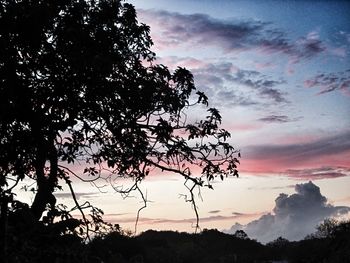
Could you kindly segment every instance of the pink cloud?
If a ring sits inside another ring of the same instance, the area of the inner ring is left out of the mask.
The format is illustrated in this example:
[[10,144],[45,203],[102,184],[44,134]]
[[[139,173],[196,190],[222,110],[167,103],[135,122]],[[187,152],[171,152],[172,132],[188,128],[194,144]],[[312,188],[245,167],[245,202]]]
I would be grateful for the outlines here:
[[178,67],[184,67],[192,70],[194,69],[207,68],[209,64],[208,63],[198,59],[190,57],[184,57],[184,58],[173,56],[169,56],[165,57],[158,57],[156,62],[159,64],[163,64],[170,68],[171,69],[175,69]]
[[262,124],[252,123],[238,123],[236,124],[232,124],[223,126],[223,128],[229,131],[229,132],[242,131],[251,131],[258,130],[264,126]]
[[276,65],[270,62],[266,62],[268,63],[255,63],[255,68],[258,70],[268,69],[272,69],[276,68]]
[[267,153],[271,157],[267,158],[252,158],[248,155],[244,155],[244,150],[243,153],[243,157],[239,169],[241,172],[258,173],[282,173],[290,169],[308,169],[316,167],[321,167],[325,165],[329,165],[333,167],[350,167],[349,163],[350,157],[350,150],[342,153],[330,155],[330,156],[325,153],[324,156],[316,156],[313,158],[307,158],[303,161],[302,156],[298,157],[294,156],[277,155],[273,156]]
[[275,139],[281,144],[303,144],[313,142],[318,140],[322,138],[320,136],[312,135],[300,134],[298,135],[291,135],[281,136]]
[[347,176],[350,176],[350,168],[342,167],[320,167],[322,168],[317,168],[299,169],[301,170],[294,169],[290,169],[283,172],[284,175],[295,179],[306,180],[315,180],[329,178],[335,178]]
[[317,83],[315,79],[308,79],[304,81],[304,86],[308,88],[310,88],[316,85]]
[[350,132],[346,132],[341,134],[337,134],[333,136],[319,138],[309,141],[293,143],[273,145],[263,145],[246,147],[246,149],[243,153],[242,163],[239,170],[244,171],[266,173],[270,172],[279,173],[292,169],[303,169],[328,166],[331,167],[350,167]]
[[[263,213],[242,214],[244,213],[234,213],[228,216],[219,215],[215,215],[204,217],[200,217],[200,223],[216,222],[223,221],[229,221],[250,218],[254,218],[259,216]],[[196,222],[196,218],[179,219],[159,218],[154,218],[140,217],[139,224],[155,225],[164,224],[181,224],[185,223],[190,224]],[[124,217],[121,215],[110,214],[106,214],[104,218],[113,223],[114,221],[120,223],[135,223],[136,217]]]
[[337,47],[339,48],[330,48],[327,50],[331,53],[330,54],[343,58],[345,58],[347,56],[347,52],[346,48],[342,47]]
[[304,86],[307,88],[317,88],[320,90],[317,94],[319,95],[324,94],[338,90],[342,92],[343,94],[348,95],[350,92],[350,70],[347,70],[342,72],[328,73],[322,73],[312,77],[304,81]]

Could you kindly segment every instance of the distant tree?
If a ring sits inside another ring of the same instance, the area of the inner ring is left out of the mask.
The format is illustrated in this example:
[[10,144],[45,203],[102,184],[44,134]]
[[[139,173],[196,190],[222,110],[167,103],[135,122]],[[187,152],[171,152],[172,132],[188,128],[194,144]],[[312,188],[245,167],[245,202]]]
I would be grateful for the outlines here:
[[266,245],[270,247],[279,248],[283,248],[285,247],[290,243],[289,240],[286,239],[282,237],[278,237],[278,238],[272,241],[267,243]]
[[332,218],[327,218],[329,219],[326,219],[320,224],[316,227],[316,231],[317,230],[314,235],[315,237],[320,238],[330,238],[334,237],[335,233],[336,233],[337,227],[339,224],[339,223],[336,219]]
[[333,218],[327,218],[321,223],[316,227],[316,232],[312,234],[307,236],[305,239],[312,239],[316,238],[320,239],[325,238],[335,238],[345,234],[346,236],[350,231],[350,222],[348,221],[339,221]]
[[[207,108],[207,117],[189,123],[185,112],[199,104],[209,107],[207,97],[200,91],[196,92],[192,74],[183,67],[171,72],[166,66],[155,64],[155,55],[150,49],[152,45],[148,26],[137,21],[135,7],[120,0],[73,0],[55,1],[23,0],[2,0],[0,7],[0,196],[2,208],[0,218],[5,223],[6,210],[14,189],[21,180],[28,178],[35,180],[35,199],[29,208],[35,220],[40,220],[47,210],[47,220],[53,222],[54,216],[62,216],[57,209],[54,193],[64,182],[68,184],[75,202],[82,213],[86,225],[87,220],[75,197],[70,177],[74,176],[87,182],[103,179],[113,183],[115,177],[132,178],[135,184],[130,188],[124,189],[113,185],[118,192],[126,194],[133,190],[139,190],[138,185],[147,175],[161,171],[178,174],[183,177],[190,192],[188,201],[192,202],[198,220],[193,191],[196,187],[212,187],[211,183],[217,175],[221,179],[229,175],[238,176],[237,167],[239,152],[226,142],[230,134],[219,127],[222,118],[216,108]],[[84,165],[81,174],[70,170],[72,164]],[[99,220],[98,210],[93,220]]]
[[242,230],[237,230],[234,234],[234,236],[240,239],[249,239],[248,235]]

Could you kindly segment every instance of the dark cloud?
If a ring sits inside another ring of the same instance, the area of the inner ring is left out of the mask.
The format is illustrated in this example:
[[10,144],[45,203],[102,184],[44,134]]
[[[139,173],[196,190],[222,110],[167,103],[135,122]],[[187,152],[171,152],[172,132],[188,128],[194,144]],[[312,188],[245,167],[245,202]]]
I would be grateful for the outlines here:
[[266,98],[276,103],[284,103],[288,102],[285,96],[286,94],[275,88],[277,86],[286,82],[283,80],[272,80],[267,77],[259,72],[255,71],[247,70],[240,70],[231,77],[231,81],[249,87],[253,89],[257,92],[260,97]]
[[319,74],[303,82],[306,87],[313,88],[319,88],[321,91],[317,94],[323,94],[338,90],[340,90],[348,94],[350,94],[350,70],[346,70],[346,71],[335,73],[325,73]]
[[[213,105],[221,107],[224,105],[232,107],[235,106],[244,106],[244,107],[257,105],[261,103],[256,99],[254,99],[252,95],[248,93],[243,93],[238,90],[231,89],[231,90],[225,87],[223,87],[214,94],[216,95],[211,96],[211,101],[215,104]],[[216,89],[214,88],[218,86],[212,86],[210,87]]]
[[319,38],[319,36],[317,32],[311,32],[306,36],[308,37],[303,37],[298,40],[297,42],[299,50],[298,55],[299,58],[309,58],[313,57],[326,50],[325,46]]
[[260,121],[272,123],[282,123],[289,122],[291,121],[288,116],[282,115],[272,115],[268,116],[258,119]]
[[320,167],[322,168],[306,169],[298,170],[294,169],[290,169],[284,172],[283,174],[289,177],[296,179],[300,179],[307,180],[305,179],[313,180],[331,178],[350,176],[350,168],[344,167]]
[[260,104],[271,104],[271,101],[274,104],[287,103],[288,101],[285,97],[287,94],[276,88],[277,86],[285,83],[285,80],[273,80],[257,71],[245,70],[239,69],[231,63],[210,63],[205,66],[198,68],[192,70],[197,86],[204,91],[214,100],[218,101],[221,105],[224,103],[228,103],[233,105],[248,106]]
[[211,210],[213,211],[209,211],[208,213],[215,214],[222,212],[219,210]]
[[268,115],[270,116],[263,117],[257,120],[260,121],[270,123],[282,123],[293,122],[302,119],[302,117],[294,118],[291,119],[291,118],[285,115]]
[[273,212],[262,216],[258,219],[251,222],[246,225],[234,224],[230,230],[224,231],[230,233],[235,233],[235,231],[241,229],[245,231],[249,237],[254,238],[261,242],[265,243],[273,240],[281,236],[290,240],[299,240],[303,238],[307,235],[314,232],[316,225],[323,221],[326,218],[337,216],[344,215],[350,212],[350,207],[342,206],[333,206],[327,203],[327,198],[320,193],[320,188],[311,182],[301,184],[297,184],[295,187],[296,194],[289,195],[282,193],[276,198]]
[[[203,14],[192,14],[188,15],[176,13],[172,13],[165,11],[143,10],[140,12],[141,19],[150,20],[151,25],[155,22],[157,26],[161,26],[161,33],[163,37],[164,44],[172,45],[176,44],[180,45],[186,41],[190,41],[197,44],[212,44],[221,46],[225,51],[246,49],[251,47],[262,41],[261,37],[263,29],[268,25],[262,22],[256,21],[229,23],[211,18],[210,16]],[[274,36],[272,40],[265,38],[266,45],[270,47],[277,44],[280,45]]]
[[310,58],[308,57],[312,57],[324,51],[325,49],[325,48],[322,43],[319,39],[306,39],[303,44],[304,56]]
[[265,97],[269,98],[275,102],[276,103],[285,103],[289,101],[284,97],[284,93],[277,89],[269,88],[266,86],[261,89],[260,90],[260,95],[264,96]]
[[185,67],[190,69],[194,76],[197,87],[211,98],[211,102],[215,104],[230,106],[240,105],[241,106],[249,106],[261,104],[265,105],[285,103],[289,101],[285,98],[286,93],[279,90],[277,86],[286,83],[283,79],[275,80],[257,71],[240,69],[231,62],[222,61],[217,63],[203,60],[199,60],[191,57],[180,57],[170,56],[168,57],[158,57],[156,62],[169,65],[172,70],[180,66],[181,67]]
[[232,212],[232,215],[237,216],[244,216],[245,214],[237,212]]
[[293,164],[303,163],[309,160],[315,160],[323,156],[330,156],[334,154],[338,154],[345,153],[350,151],[350,131],[346,132],[327,137],[322,138],[312,142],[302,143],[298,144],[276,145],[263,145],[246,147],[245,151],[249,158],[256,159],[263,161],[275,160],[280,163]]
[[245,21],[225,21],[216,19],[204,14],[183,14],[164,11],[146,10],[139,10],[139,14],[140,20],[149,24],[156,29],[153,35],[153,38],[159,47],[186,46],[210,45],[220,47],[226,52],[250,50],[260,50],[266,53],[282,53],[293,58],[295,62],[304,59],[314,57],[325,50],[322,42],[318,39],[318,35],[312,32],[306,37],[302,37],[294,42],[289,40],[284,32],[273,27],[271,23],[253,20]]

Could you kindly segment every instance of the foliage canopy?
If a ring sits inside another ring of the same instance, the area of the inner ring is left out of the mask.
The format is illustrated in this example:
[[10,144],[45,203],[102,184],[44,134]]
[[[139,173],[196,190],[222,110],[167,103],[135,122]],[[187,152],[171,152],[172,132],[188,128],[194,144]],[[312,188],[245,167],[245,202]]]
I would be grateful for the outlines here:
[[[217,109],[208,107],[208,100],[204,93],[196,90],[192,74],[183,67],[172,71],[165,66],[156,64],[155,55],[151,50],[152,42],[148,26],[137,21],[136,12],[133,6],[118,0],[87,1],[75,0],[51,1],[27,0],[2,0],[0,7],[0,191],[3,207],[11,199],[13,190],[21,179],[30,178],[36,181],[35,198],[29,209],[36,220],[40,220],[47,209],[53,218],[59,214],[54,193],[64,181],[68,184],[77,205],[70,177],[75,176],[87,182],[103,178],[111,183],[114,177],[132,177],[136,185],[126,190],[113,185],[118,192],[125,193],[138,188],[138,183],[150,174],[162,171],[178,174],[185,179],[191,194],[190,199],[196,209],[192,190],[196,187],[209,187],[216,176],[223,178],[229,175],[236,175],[239,152],[226,142],[230,134],[219,127],[222,117]],[[203,119],[189,122],[185,112],[199,104],[207,108],[208,114]],[[74,173],[69,167],[78,163],[83,165],[82,174]]]

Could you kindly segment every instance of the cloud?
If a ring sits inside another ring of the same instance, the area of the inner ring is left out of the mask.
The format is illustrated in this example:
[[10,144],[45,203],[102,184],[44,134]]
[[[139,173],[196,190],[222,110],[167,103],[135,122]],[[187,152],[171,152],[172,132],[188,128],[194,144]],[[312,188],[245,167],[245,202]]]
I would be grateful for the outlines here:
[[246,189],[251,190],[255,190],[253,191],[258,190],[278,190],[290,188],[294,188],[296,186],[294,185],[289,185],[285,186],[278,186],[262,187],[250,187]]
[[[168,224],[191,224],[196,222],[196,218],[175,219],[161,218],[154,218],[140,217],[138,223],[141,224],[148,224],[152,225],[163,224],[161,225]],[[212,222],[225,221],[236,220],[242,218],[248,218],[260,216],[262,214],[246,214],[234,212],[233,211],[232,215],[227,216],[219,215],[213,215],[206,217],[200,217],[200,223],[208,223]],[[135,223],[136,217],[121,217],[117,214],[105,214],[109,221],[113,222],[115,221],[119,223]],[[213,210],[215,211],[208,212],[214,214],[218,214],[220,211]]]
[[288,116],[282,115],[271,115],[258,119],[260,121],[272,123],[282,123],[289,122],[291,121]]
[[237,216],[244,216],[245,214],[238,212],[232,212],[232,215]]
[[273,53],[282,53],[292,58],[296,62],[302,59],[309,59],[323,52],[325,48],[318,36],[317,32],[311,32],[305,37],[301,37],[296,41],[293,42],[287,38],[285,33],[281,30],[274,28],[272,23],[254,20],[238,20],[226,21],[213,18],[205,14],[184,14],[169,12],[162,10],[138,10],[138,15],[141,21],[151,26],[151,33],[157,49],[182,47],[215,46],[221,48],[225,53],[255,50],[270,54]]
[[260,72],[248,70],[238,70],[236,74],[231,77],[231,81],[251,88],[257,91],[258,95],[261,97],[266,98],[276,103],[285,103],[289,101],[285,97],[286,94],[275,88],[275,87],[286,82],[283,80],[273,80],[262,74]]
[[240,69],[230,62],[208,63],[203,62],[201,67],[197,67],[191,70],[194,76],[197,87],[208,95],[215,102],[221,105],[225,104],[231,106],[239,105],[242,106],[249,106],[261,104],[267,105],[288,103],[286,97],[287,93],[281,91],[276,87],[287,82],[281,79],[277,80],[271,78],[257,71]]
[[302,37],[298,40],[297,41],[298,46],[300,50],[298,57],[301,58],[309,58],[313,57],[326,50],[326,48],[322,42],[319,37],[319,33],[316,31],[312,31],[306,36],[308,37]]
[[231,229],[224,231],[233,234],[237,230],[241,229],[245,231],[249,237],[254,238],[261,242],[265,243],[273,240],[281,236],[290,240],[299,240],[303,238],[307,235],[313,233],[317,224],[321,222],[326,218],[343,215],[350,212],[350,207],[344,206],[333,206],[327,203],[327,198],[320,193],[320,188],[311,182],[295,185],[295,194],[289,195],[282,193],[275,199],[275,206],[272,213],[266,214],[262,216],[258,219],[251,222],[246,225],[234,224]]
[[164,64],[173,70],[178,67],[185,67],[191,70],[195,80],[196,85],[199,90],[203,91],[211,98],[210,102],[215,106],[217,104],[221,106],[224,104],[227,106],[252,106],[262,104],[267,105],[288,103],[286,96],[287,94],[276,87],[287,82],[282,79],[276,80],[257,71],[253,70],[245,70],[239,68],[231,62],[223,60],[219,62],[212,60],[202,60],[191,57],[185,57],[169,56],[167,57],[157,57],[157,63]]
[[215,214],[222,212],[219,210],[211,210],[213,211],[209,211],[208,213]]
[[180,45],[186,42],[199,44],[204,43],[213,45],[217,45],[227,51],[247,49],[257,45],[259,43],[267,48],[280,48],[285,45],[280,32],[270,32],[271,38],[263,37],[262,35],[267,24],[259,21],[238,21],[234,23],[230,23],[218,20],[204,14],[192,14],[188,15],[164,11],[146,10],[140,10],[139,13],[140,18],[147,23],[155,26],[161,38],[156,37],[160,44],[167,46]]
[[336,178],[341,177],[350,176],[350,168],[348,167],[319,167],[321,168],[303,169],[299,170],[295,169],[289,169],[282,173],[286,176],[291,178],[298,179],[307,180],[305,179],[313,180],[329,178]]
[[[75,195],[77,199],[84,198],[92,198],[98,195],[98,193],[97,192],[93,193],[95,192],[86,193],[82,192],[78,192],[76,193],[75,194]],[[70,193],[54,193],[55,197],[65,199],[70,199],[72,198],[72,194]]]
[[166,65],[168,67],[173,70],[177,68],[178,67],[185,67],[191,69],[191,70],[203,68],[208,66],[209,64],[208,62],[192,57],[185,57],[171,56],[167,56],[165,57],[157,57],[157,63],[160,64]]
[[[249,171],[256,171],[264,169],[265,172],[270,171],[284,171],[287,169],[296,169],[296,167],[316,167],[328,165],[349,167],[350,145],[350,131],[346,131],[346,132],[335,134],[331,136],[323,137],[313,141],[307,142],[288,144],[274,144],[251,146],[247,146],[244,151],[244,155],[246,159],[242,164],[242,169],[246,169]],[[275,169],[273,170],[265,170],[267,169]]]
[[267,69],[273,69],[277,66],[276,65],[270,62],[256,62],[255,64],[255,68],[260,70]]
[[350,69],[342,72],[332,73],[325,73],[319,74],[311,78],[304,81],[304,86],[308,88],[319,88],[320,90],[321,91],[317,94],[323,94],[339,90],[343,92],[348,95],[350,95]]
[[332,56],[333,55],[334,55],[341,58],[345,58],[348,56],[349,52],[350,37],[350,33],[340,30],[341,31],[337,31],[331,36],[332,42],[334,46],[329,47],[328,50]]

